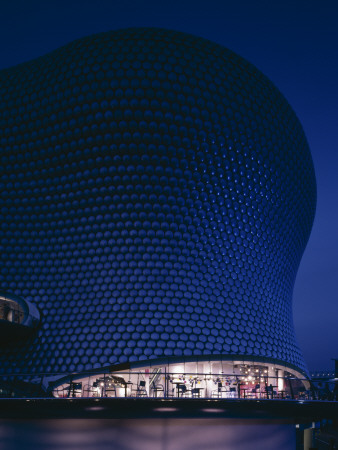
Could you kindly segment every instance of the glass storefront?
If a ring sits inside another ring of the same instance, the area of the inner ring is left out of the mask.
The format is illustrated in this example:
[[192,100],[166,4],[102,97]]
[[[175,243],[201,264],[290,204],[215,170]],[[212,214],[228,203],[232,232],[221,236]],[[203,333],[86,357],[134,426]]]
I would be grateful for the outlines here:
[[152,397],[175,398],[204,398],[283,399],[306,398],[311,395],[309,380],[297,371],[278,364],[243,361],[214,361],[196,361],[160,364],[155,364],[151,366],[136,367],[125,370],[106,371],[102,373],[92,374],[75,375],[63,379],[63,382],[56,383],[53,391],[54,397]]

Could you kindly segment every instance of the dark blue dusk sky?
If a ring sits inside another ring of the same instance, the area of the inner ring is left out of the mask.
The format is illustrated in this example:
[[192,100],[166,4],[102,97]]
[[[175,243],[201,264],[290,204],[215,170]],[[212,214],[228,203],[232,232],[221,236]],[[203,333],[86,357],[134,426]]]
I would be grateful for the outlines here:
[[333,368],[333,363],[330,359],[338,356],[338,154],[338,3],[334,0],[232,0],[185,1],[111,0],[58,0],[2,0],[0,6],[0,69],[8,67],[38,57],[75,39],[99,32],[134,26],[156,26],[182,31],[206,38],[223,45],[244,57],[251,62],[272,80],[288,100],[301,121],[311,148],[316,173],[318,194],[317,209],[313,230],[298,273],[294,293],[294,321],[298,340],[310,369]]

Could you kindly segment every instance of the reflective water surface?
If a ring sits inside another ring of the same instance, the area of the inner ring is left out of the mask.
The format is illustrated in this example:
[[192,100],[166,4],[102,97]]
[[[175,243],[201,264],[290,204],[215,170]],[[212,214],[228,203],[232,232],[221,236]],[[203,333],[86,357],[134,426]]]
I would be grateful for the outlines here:
[[296,437],[296,430],[293,425],[264,422],[226,420],[217,419],[146,419],[106,420],[73,419],[69,420],[9,421],[4,420],[0,422],[0,448],[7,450],[27,449],[42,450],[46,449],[51,450],[104,450],[108,449],[121,450],[218,450],[222,449],[249,450],[276,450],[295,449]]

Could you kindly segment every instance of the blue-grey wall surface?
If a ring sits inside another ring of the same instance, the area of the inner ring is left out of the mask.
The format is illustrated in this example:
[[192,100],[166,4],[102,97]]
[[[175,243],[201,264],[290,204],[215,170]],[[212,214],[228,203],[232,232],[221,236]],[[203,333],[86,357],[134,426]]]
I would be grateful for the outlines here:
[[252,65],[223,47],[203,39],[178,32],[156,29],[128,29],[91,36],[74,42],[38,59],[0,72],[0,281],[2,290],[22,297],[36,305],[42,316],[40,329],[34,337],[13,347],[0,349],[0,371],[5,372],[65,372],[87,370],[105,365],[147,360],[165,356],[236,355],[275,358],[307,371],[295,339],[292,318],[292,293],[296,272],[310,232],[315,211],[316,187],[311,155],[299,121],[279,90]]

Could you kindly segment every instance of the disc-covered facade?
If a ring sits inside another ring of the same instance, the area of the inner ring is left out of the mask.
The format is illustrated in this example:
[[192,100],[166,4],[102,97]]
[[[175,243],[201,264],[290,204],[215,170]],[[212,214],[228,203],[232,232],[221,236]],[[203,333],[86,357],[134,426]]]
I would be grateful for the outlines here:
[[250,64],[227,49],[203,39],[176,32],[154,29],[128,29],[98,35],[79,40],[36,60],[2,71],[0,77],[1,164],[0,169],[0,274],[1,290],[23,298],[40,310],[40,326],[34,335],[18,343],[0,348],[1,369],[4,373],[70,372],[87,370],[111,364],[148,362],[158,358],[272,358],[306,373],[304,361],[295,340],[292,317],[292,293],[296,272],[311,229],[315,209],[316,187],[311,155],[299,121],[285,99],[266,77]]

